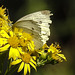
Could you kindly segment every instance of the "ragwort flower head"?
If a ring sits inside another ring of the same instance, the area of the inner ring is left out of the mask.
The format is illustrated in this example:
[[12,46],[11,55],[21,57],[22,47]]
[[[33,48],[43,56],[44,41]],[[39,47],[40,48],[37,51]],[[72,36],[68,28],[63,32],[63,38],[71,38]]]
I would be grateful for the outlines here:
[[3,30],[0,31],[0,42],[1,40],[0,45],[0,52],[2,52],[8,50],[9,50],[9,59],[13,58],[12,59],[14,60],[11,61],[11,65],[15,65],[19,63],[21,63],[20,68],[19,66],[18,72],[20,72],[23,68],[24,66],[24,75],[26,75],[28,70],[29,74],[30,72],[30,64],[36,71],[36,62],[34,61],[36,58],[36,56],[33,56],[31,55],[34,50],[34,46],[35,48],[34,43],[32,40],[32,36],[30,34],[23,32],[23,30],[22,29],[14,28],[12,32],[12,30],[8,32],[7,32]]
[[58,62],[62,62],[64,59],[66,62],[66,57],[64,56],[65,55],[60,53],[63,52],[59,49],[62,48],[58,45],[60,44],[51,44],[48,50],[48,52],[52,52],[52,58],[58,61]]
[[4,6],[0,7],[0,30],[4,30],[8,32],[8,31],[11,27],[8,25],[11,24],[11,22],[8,18],[8,15],[6,15],[6,8],[4,8],[2,7]]
[[0,30],[5,30],[7,32],[12,28],[8,25],[8,21],[7,21],[2,18],[0,18]]
[[11,62],[11,65],[15,65],[20,63],[20,68],[19,66],[18,72],[20,72],[23,68],[24,66],[24,75],[26,75],[28,70],[29,74],[30,74],[30,64],[36,71],[36,62],[34,61],[36,57],[37,56],[32,56],[28,53],[24,52],[22,52],[21,48],[19,48],[20,56],[21,57],[19,57],[14,61]]
[[6,14],[6,8],[4,8],[2,7],[4,6],[0,7],[0,17],[4,19],[4,20],[8,20],[8,16]]
[[[41,50],[38,50],[39,55],[40,54],[38,59],[37,60],[38,67],[39,65],[43,65],[49,62],[49,63],[54,64],[58,62],[62,62],[64,59],[66,62],[66,58],[63,53],[62,55],[61,52],[60,48],[62,48],[58,45],[60,44],[52,44],[49,46],[46,45],[48,44],[44,44]],[[53,62],[52,63],[52,61],[53,61]]]
[[[0,52],[1,52],[5,51],[9,49],[9,59],[12,58],[15,60],[16,59],[18,55],[20,55],[19,51],[17,50],[21,47],[23,52],[27,51],[31,51],[30,52],[34,50],[34,42],[28,39],[27,41],[26,38],[28,37],[23,37],[23,34],[21,30],[19,28],[19,31],[16,27],[14,30],[15,31],[11,31],[7,32],[3,30],[0,31],[0,37],[1,35],[0,39],[1,43],[0,41]],[[17,33],[15,32],[17,29]],[[21,43],[21,39],[23,39],[22,41]],[[24,33],[25,33],[25,32],[24,31]]]

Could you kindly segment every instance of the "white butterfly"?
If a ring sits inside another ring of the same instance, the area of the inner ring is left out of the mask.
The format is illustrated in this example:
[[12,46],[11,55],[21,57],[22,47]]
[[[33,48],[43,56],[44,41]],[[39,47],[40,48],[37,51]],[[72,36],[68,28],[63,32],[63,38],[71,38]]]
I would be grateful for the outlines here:
[[49,38],[47,37],[50,36],[50,28],[49,30],[50,24],[53,22],[50,20],[50,16],[54,14],[51,14],[49,10],[45,10],[43,11],[39,11],[25,16],[18,20],[13,26],[14,27],[18,27],[23,28],[24,31],[33,35],[34,38],[33,39],[35,46],[36,50],[37,49],[43,46],[43,43],[44,45]]

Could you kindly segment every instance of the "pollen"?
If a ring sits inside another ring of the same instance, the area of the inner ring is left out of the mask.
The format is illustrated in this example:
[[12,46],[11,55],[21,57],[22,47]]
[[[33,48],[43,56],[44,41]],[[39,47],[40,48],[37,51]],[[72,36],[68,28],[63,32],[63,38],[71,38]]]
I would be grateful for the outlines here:
[[18,47],[19,43],[19,40],[17,36],[12,36],[14,37],[10,37],[8,40],[8,44],[9,43],[11,47],[15,48]]
[[22,59],[25,63],[29,63],[31,59],[31,58],[30,54],[26,53],[25,53],[23,54],[22,55]]

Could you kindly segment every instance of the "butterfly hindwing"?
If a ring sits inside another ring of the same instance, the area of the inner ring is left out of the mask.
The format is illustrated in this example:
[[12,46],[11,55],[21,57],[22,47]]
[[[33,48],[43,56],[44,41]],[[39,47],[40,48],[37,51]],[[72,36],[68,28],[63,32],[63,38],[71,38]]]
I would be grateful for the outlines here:
[[[36,45],[36,49],[41,48],[39,47],[43,45],[42,41],[41,43],[42,38],[40,36],[41,29],[38,24],[37,25],[34,21],[30,20],[24,20],[16,22],[13,26],[13,29],[15,27],[22,28],[24,32],[25,31],[27,33],[31,34],[33,37],[33,41],[35,41],[34,44]],[[37,45],[37,43],[38,43],[38,44]]]

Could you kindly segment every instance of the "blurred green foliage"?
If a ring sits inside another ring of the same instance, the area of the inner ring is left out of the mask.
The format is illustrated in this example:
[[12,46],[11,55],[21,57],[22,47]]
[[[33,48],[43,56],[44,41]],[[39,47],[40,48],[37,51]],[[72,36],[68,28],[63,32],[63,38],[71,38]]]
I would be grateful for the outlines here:
[[[47,65],[39,67],[37,72],[34,72],[34,70],[32,70],[31,75],[74,75],[75,73],[74,69],[75,65],[75,59],[74,61],[75,55],[75,0],[0,0],[0,6],[3,5],[7,8],[10,16],[9,16],[12,21],[13,21],[13,23],[23,16],[30,13],[41,10],[45,10],[46,9],[51,10],[54,15],[51,18],[53,22],[51,26],[50,25],[51,30],[51,34],[50,39],[48,42],[48,44],[51,44],[53,42],[59,42],[59,44],[60,44],[63,51],[63,55],[64,53],[67,58],[67,62],[65,62],[55,65]],[[14,73],[14,75],[21,75],[21,72],[20,74],[18,73]]]

